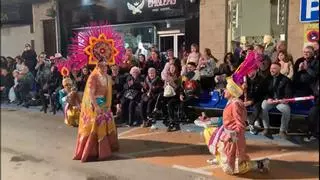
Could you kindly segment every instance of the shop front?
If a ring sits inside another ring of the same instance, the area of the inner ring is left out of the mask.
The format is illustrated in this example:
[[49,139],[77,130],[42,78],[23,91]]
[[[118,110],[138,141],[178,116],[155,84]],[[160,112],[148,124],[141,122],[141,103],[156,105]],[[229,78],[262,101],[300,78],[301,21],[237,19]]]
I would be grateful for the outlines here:
[[[111,0],[109,1],[94,1],[90,3],[83,4],[83,1],[73,2],[65,2],[65,4],[60,3],[60,13],[62,50],[63,54],[67,54],[67,46],[70,42],[69,40],[75,32],[80,33],[86,30],[86,25],[91,22],[107,21],[119,32],[123,34],[125,43],[125,47],[129,47],[133,49],[133,52],[137,54],[141,53],[147,55],[149,47],[155,46],[159,48],[162,53],[169,49],[173,49],[176,56],[184,44],[190,44],[193,42],[199,42],[198,36],[192,36],[186,37],[185,34],[190,32],[199,34],[199,26],[193,22],[200,18],[189,14],[190,11],[196,9],[197,3],[190,3],[189,1],[179,0],[120,0]],[[194,26],[198,26],[197,31],[194,30]],[[194,25],[190,24],[192,21]]]

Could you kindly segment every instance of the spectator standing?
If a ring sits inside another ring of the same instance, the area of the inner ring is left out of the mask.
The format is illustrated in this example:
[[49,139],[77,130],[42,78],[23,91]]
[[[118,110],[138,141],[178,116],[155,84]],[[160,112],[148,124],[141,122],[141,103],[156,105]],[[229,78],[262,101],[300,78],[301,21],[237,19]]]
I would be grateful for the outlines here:
[[199,47],[198,45],[194,43],[195,44],[191,44],[191,53],[189,54],[187,59],[187,63],[192,62],[196,64],[197,65],[198,65],[199,57],[200,59]]
[[200,58],[199,63],[197,67],[200,73],[200,80],[201,88],[204,90],[214,89],[214,83],[213,79],[214,75],[214,71],[216,67],[216,65],[218,61],[212,54],[210,49],[209,48],[205,48],[203,55]]
[[151,58],[147,61],[146,66],[147,69],[151,68],[151,67],[156,69],[157,73],[157,76],[160,76],[162,71],[163,70],[165,65],[164,60],[163,62],[160,58],[159,52],[157,51],[152,51],[151,54]]
[[22,57],[25,61],[25,65],[27,66],[29,70],[32,74],[34,77],[36,74],[35,67],[37,63],[37,55],[36,53],[32,48],[30,44],[26,44],[25,47],[23,54],[22,52]]
[[35,81],[36,81],[39,87],[43,87],[48,78],[49,78],[50,74],[51,64],[49,60],[47,58],[46,60],[46,55],[43,51],[42,53],[40,53],[38,57],[38,61],[35,67],[36,73]]

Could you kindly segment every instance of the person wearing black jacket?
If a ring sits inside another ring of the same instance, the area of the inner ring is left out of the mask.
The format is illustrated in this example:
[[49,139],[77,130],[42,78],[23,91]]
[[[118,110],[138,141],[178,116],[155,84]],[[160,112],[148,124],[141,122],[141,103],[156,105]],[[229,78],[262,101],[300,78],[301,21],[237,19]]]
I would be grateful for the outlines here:
[[318,78],[315,84],[314,83],[313,92],[314,92],[313,94],[315,97],[315,101],[314,106],[310,109],[308,117],[308,127],[309,132],[308,135],[310,137],[305,138],[305,141],[309,141],[313,138],[315,138],[319,139],[319,113],[320,109],[319,96],[319,76]]
[[36,73],[35,67],[37,63],[37,55],[36,53],[32,48],[30,44],[26,44],[25,47],[24,52],[23,52],[21,57],[25,60],[25,64],[29,69],[29,70],[35,77]]
[[57,94],[56,92],[57,90],[61,85],[62,81],[62,77],[58,70],[59,69],[55,66],[53,66],[52,65],[51,70],[49,77],[40,91],[40,98],[42,106],[42,109],[39,111],[44,111],[44,113],[47,113],[48,101],[49,98],[50,100],[52,111],[55,115],[56,110]]
[[314,50],[312,46],[308,46],[304,48],[304,55],[303,57],[298,59],[295,64],[294,67],[294,75],[293,79],[295,92],[294,95],[298,97],[303,96],[307,96],[313,94],[312,87],[312,86],[316,80],[319,75],[319,60],[315,59],[314,56]]
[[291,83],[290,79],[280,73],[281,65],[276,62],[271,64],[270,70],[271,76],[269,76],[266,80],[266,86],[265,86],[267,89],[265,101],[264,99],[261,106],[262,108],[262,118],[264,129],[263,134],[266,136],[270,136],[269,130],[270,126],[269,121],[269,116],[268,112],[275,107],[282,113],[280,130],[279,136],[283,138],[287,138],[287,134],[286,132],[288,129],[288,125],[290,120],[291,112],[290,106],[289,106],[287,101],[274,102],[274,100],[279,100],[292,97]]
[[247,83],[245,83],[246,95],[247,95],[244,101],[245,106],[247,107],[251,107],[253,108],[253,112],[252,113],[248,118],[248,122],[250,130],[250,134],[251,133],[256,135],[257,133],[256,129],[254,127],[254,123],[258,120],[260,119],[261,111],[261,106],[262,102],[264,99],[265,92],[264,91],[263,83],[262,83],[264,79],[261,75],[259,75],[257,71],[248,74],[247,79]]
[[2,102],[3,100],[5,101],[9,101],[8,97],[10,89],[14,84],[13,76],[10,74],[9,73],[7,68],[3,67],[1,69],[1,77],[0,86],[1,98]]
[[165,65],[164,60],[163,62],[160,58],[160,55],[158,51],[152,51],[151,53],[151,57],[146,63],[146,67],[147,69],[151,68],[151,67],[156,69],[157,73],[157,76],[161,76],[161,73],[164,68]]
[[125,81],[124,76],[119,74],[119,68],[117,65],[113,65],[112,67],[111,65],[111,77],[113,81],[112,94],[112,104],[111,108],[114,115],[117,115],[117,119],[119,115],[120,111],[120,102],[123,92],[123,88]]
[[141,92],[143,87],[142,85],[143,81],[140,75],[140,70],[138,67],[134,66],[135,67],[132,67],[130,71],[130,75],[127,77],[126,82],[124,85],[124,93],[121,102],[122,122],[127,122],[125,123],[129,126],[136,125],[137,121],[134,120],[135,116],[136,106],[140,100],[141,96]]
[[156,75],[156,69],[154,68],[149,68],[148,71],[148,76],[145,78],[143,90],[144,92],[142,96],[140,104],[141,104],[140,112],[141,118],[143,122],[142,127],[147,127],[151,126],[151,122],[149,120],[149,116],[152,112],[156,104],[156,102],[163,90],[163,85],[164,85],[160,77]]

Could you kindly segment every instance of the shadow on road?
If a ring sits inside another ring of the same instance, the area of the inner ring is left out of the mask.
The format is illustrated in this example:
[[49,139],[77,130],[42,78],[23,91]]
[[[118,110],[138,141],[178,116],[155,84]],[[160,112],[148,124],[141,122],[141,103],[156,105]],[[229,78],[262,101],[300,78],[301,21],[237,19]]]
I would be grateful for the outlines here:
[[240,175],[237,177],[252,179],[312,179],[310,178],[318,179],[319,177],[319,164],[315,162],[304,161],[291,161],[275,160],[271,160],[270,166],[271,168],[270,172],[266,174],[263,174],[255,172],[250,172],[246,174],[242,175]]

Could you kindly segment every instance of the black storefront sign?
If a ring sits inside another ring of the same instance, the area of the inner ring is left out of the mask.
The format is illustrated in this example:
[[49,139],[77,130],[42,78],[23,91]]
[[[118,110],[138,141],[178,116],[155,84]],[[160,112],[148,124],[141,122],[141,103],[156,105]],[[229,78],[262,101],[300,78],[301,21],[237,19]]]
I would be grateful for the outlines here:
[[145,21],[158,20],[171,18],[175,18],[184,16],[185,2],[184,0],[121,0],[123,1],[118,1],[118,7],[122,7],[121,15],[118,20],[121,22],[124,21]]
[[72,13],[66,18],[70,18],[73,27],[78,26],[82,26],[89,23],[91,21],[104,20],[108,21],[112,24],[116,24],[137,22],[141,22],[159,20],[184,17],[185,15],[185,0],[120,0],[98,1],[91,1],[95,3],[93,3],[86,5],[81,4],[81,1],[71,1],[67,2],[61,1],[60,4],[61,9],[61,13]]
[[186,8],[189,1],[183,0],[107,0],[103,0],[99,1],[93,0],[87,1],[91,3],[84,5],[82,0],[62,1],[59,1],[60,13],[62,53],[65,55],[67,51],[67,46],[70,42],[70,38],[73,36],[72,29],[86,26],[91,22],[95,22],[100,21],[104,22],[107,21],[111,24],[116,25],[114,24],[141,23],[151,21],[164,20],[168,19],[181,18],[185,18],[187,15]]

